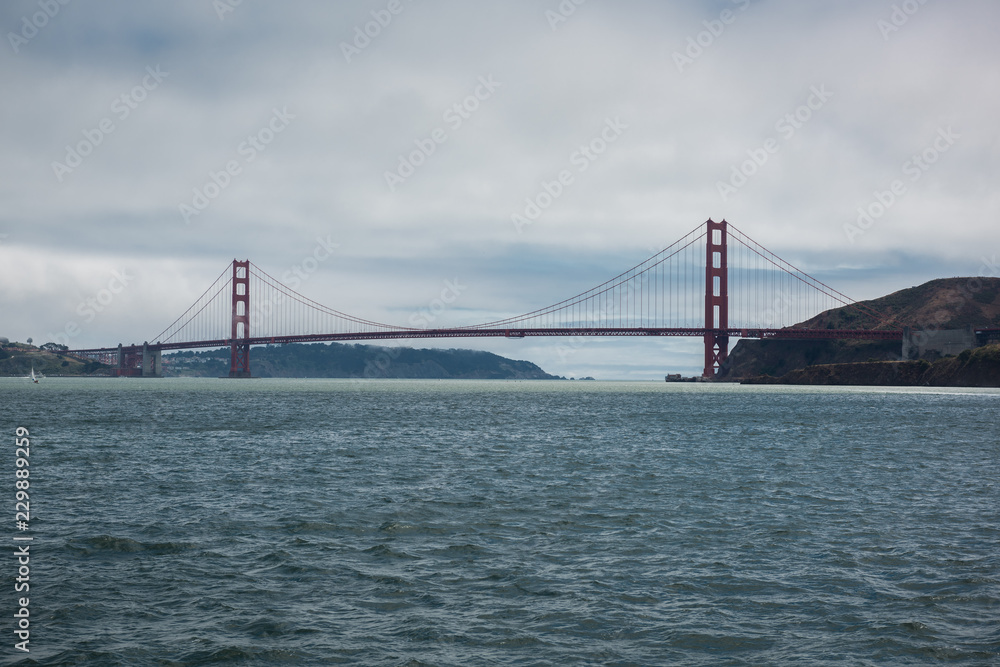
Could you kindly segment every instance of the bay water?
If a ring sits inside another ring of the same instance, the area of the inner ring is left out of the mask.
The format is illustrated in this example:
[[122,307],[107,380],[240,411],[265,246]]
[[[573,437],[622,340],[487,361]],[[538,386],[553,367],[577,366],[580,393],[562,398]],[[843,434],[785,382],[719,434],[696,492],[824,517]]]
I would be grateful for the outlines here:
[[[1000,390],[848,388],[549,381],[102,379],[48,378],[39,383],[0,378],[0,420],[7,445],[0,463],[0,494],[10,515],[5,520],[0,655],[1,664],[70,665],[547,665],[1000,664]],[[18,610],[16,537],[30,537],[30,653],[15,649]],[[30,528],[21,532],[15,525],[15,428],[30,431]]]

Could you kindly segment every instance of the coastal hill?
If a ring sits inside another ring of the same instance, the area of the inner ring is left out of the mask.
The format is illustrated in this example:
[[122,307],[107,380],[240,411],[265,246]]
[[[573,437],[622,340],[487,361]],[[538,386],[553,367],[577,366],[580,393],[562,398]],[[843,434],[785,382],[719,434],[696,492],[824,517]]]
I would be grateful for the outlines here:
[[[369,345],[329,344],[316,343],[256,347],[251,350],[251,369],[255,377],[483,379],[562,379],[547,373],[531,362],[512,360],[488,352],[454,349],[443,350],[437,349],[390,348]],[[26,376],[32,369],[47,376],[110,375],[111,367],[95,362],[84,362],[57,349],[45,349],[21,343],[0,343],[0,376]],[[201,351],[187,351],[163,354],[163,377],[223,377],[229,374],[230,349],[224,348]]]
[[[969,325],[986,328],[1000,328],[1000,278],[949,278],[934,280],[875,299],[859,302],[859,307],[849,306],[829,310],[798,324],[794,328],[836,329],[867,328],[901,329],[908,326],[914,329],[960,329]],[[736,344],[720,374],[720,379],[733,381],[762,376],[778,377],[806,367],[873,362],[900,362],[902,345],[897,341],[811,340],[762,340],[742,339]],[[861,384],[862,369],[853,371],[841,367],[837,377],[853,377],[851,384]],[[921,375],[922,381],[945,381],[943,366],[933,374],[925,377]],[[796,377],[800,382],[809,377],[821,384],[821,375],[800,373]],[[938,360],[935,356],[922,360],[929,364]],[[900,373],[902,367],[893,367],[892,373]],[[980,358],[975,355],[973,364]]]
[[[250,367],[254,377],[337,378],[398,378],[536,380],[560,380],[559,376],[548,374],[530,361],[516,361],[492,353],[473,350],[448,350],[381,347],[373,345],[355,345],[314,343],[255,347],[250,353]],[[41,347],[19,343],[4,342],[0,338],[0,377],[25,376],[34,368],[35,372],[51,377],[66,376],[111,375],[112,367],[92,361],[83,361],[67,354],[50,343]],[[229,373],[229,348],[212,350],[175,352],[163,355],[163,377],[226,377]]]
[[35,372],[48,376],[76,376],[96,374],[107,374],[109,367],[94,361],[83,361],[75,357],[62,354],[57,350],[52,351],[21,343],[0,342],[0,376],[27,376],[33,368]]
[[[958,329],[970,325],[975,327],[1000,328],[1000,278],[948,278],[933,280],[921,285],[901,290],[880,298],[859,302],[859,307],[848,306],[826,311],[795,326],[799,328],[886,328],[899,329],[907,325],[916,329],[931,328]],[[874,311],[885,317],[875,318],[862,310]]]
[[883,361],[814,365],[792,371],[779,378],[760,376],[743,380],[747,384],[857,385],[874,386],[933,386],[956,387],[1000,387],[1000,344],[990,344],[985,346],[963,351],[956,357],[946,357],[932,363],[924,359],[917,361]]
[[[251,372],[255,377],[365,378],[476,379],[559,379],[530,362],[512,360],[492,353],[472,350],[393,348],[360,344],[317,343],[279,345],[256,347],[251,350]],[[188,351],[163,355],[163,376],[216,377],[228,375],[230,360],[229,348],[196,352]]]

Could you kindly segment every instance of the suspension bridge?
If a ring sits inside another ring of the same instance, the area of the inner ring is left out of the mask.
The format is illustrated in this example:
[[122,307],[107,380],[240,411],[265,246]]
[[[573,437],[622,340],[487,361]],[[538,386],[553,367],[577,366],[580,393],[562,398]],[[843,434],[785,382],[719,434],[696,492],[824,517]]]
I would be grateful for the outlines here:
[[[160,377],[162,351],[203,348],[230,348],[230,378],[251,377],[250,354],[251,346],[311,342],[442,338],[568,336],[694,336],[704,340],[704,378],[714,377],[728,357],[730,338],[902,340],[903,330],[889,328],[885,318],[783,260],[724,220],[716,223],[710,219],[676,241],[630,269],[594,287],[546,307],[484,323],[451,328],[412,328],[376,322],[334,310],[288,288],[251,262],[234,260],[193,305],[164,330],[143,344],[66,351],[74,355],[110,365],[118,376]],[[855,329],[807,328],[798,324],[834,307],[852,306],[869,326]]]

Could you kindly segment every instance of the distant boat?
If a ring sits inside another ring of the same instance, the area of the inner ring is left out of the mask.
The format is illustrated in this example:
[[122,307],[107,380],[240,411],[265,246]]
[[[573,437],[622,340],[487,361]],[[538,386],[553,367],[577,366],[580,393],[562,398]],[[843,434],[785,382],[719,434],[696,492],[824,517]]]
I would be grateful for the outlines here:
[[30,376],[26,376],[35,383],[39,383],[39,379],[44,378],[44,375],[40,373],[36,376],[32,365]]

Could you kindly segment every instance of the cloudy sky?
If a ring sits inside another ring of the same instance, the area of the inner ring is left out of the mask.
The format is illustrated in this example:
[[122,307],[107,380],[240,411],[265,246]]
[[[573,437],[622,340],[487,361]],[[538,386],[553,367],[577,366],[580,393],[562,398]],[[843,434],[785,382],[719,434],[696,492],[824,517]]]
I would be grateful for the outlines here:
[[[726,218],[760,243],[856,299],[875,297],[940,276],[998,275],[1000,118],[1000,6],[989,0],[830,1],[384,0],[345,2],[18,0],[0,4],[0,115],[0,336],[89,347],[150,339],[186,310],[233,258],[247,258],[276,277],[306,266],[298,291],[323,304],[372,320],[403,324],[457,281],[463,289],[433,325],[459,326],[533,310],[590,288],[677,239],[707,218]],[[701,342],[695,339],[633,341],[528,339],[443,341],[536,362],[553,374],[648,380],[701,368]],[[530,225],[512,222],[564,170],[572,180]],[[85,304],[112,291],[98,311]],[[601,154],[579,152],[595,140]]]

